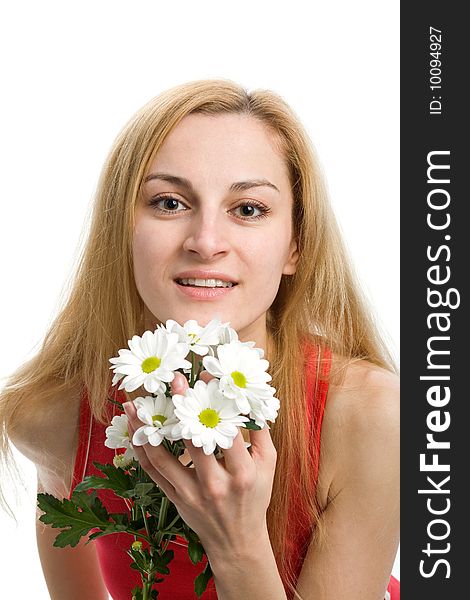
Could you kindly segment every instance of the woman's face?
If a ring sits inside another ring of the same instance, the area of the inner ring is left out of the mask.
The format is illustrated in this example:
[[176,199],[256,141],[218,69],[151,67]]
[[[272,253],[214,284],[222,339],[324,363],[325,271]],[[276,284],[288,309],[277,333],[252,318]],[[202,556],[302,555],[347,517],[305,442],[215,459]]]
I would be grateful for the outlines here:
[[259,121],[246,115],[232,114],[212,116],[192,114],[183,119],[166,138],[150,168],[136,207],[133,246],[134,275],[138,291],[144,303],[157,322],[173,319],[181,324],[190,319],[195,319],[202,325],[217,317],[237,330],[241,340],[252,340],[266,348],[266,313],[276,297],[282,274],[294,274],[298,255],[292,228],[292,196],[287,169],[270,133]]

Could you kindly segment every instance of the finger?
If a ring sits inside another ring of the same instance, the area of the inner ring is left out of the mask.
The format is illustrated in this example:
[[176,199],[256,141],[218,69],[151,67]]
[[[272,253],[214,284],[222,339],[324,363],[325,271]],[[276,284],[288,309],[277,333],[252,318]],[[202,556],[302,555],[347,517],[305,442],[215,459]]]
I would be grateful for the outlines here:
[[276,461],[276,450],[270,434],[269,428],[267,426],[260,430],[249,430],[251,446],[251,454],[254,461],[264,461],[269,462]]
[[[147,473],[150,477],[172,502],[175,502],[176,496],[176,492],[174,486],[172,486],[168,480],[156,470],[150,462],[143,447],[133,446],[133,449],[138,461],[141,466]],[[131,423],[129,421],[128,426],[129,433],[131,440],[135,431]]]
[[194,466],[199,481],[204,484],[211,480],[220,476],[220,469],[222,468],[220,464],[216,459],[214,454],[206,455],[202,447],[198,447],[193,444],[191,440],[186,440],[185,438],[184,442]]
[[199,379],[205,382],[206,384],[211,380],[215,378],[215,376],[211,375],[209,372],[204,370],[200,374]]
[[225,464],[226,468],[230,473],[234,474],[242,470],[244,470],[252,466],[252,461],[250,454],[245,446],[244,439],[240,429],[239,430],[237,436],[235,437],[231,448],[227,449],[223,449],[223,453],[225,460]]
[[133,422],[137,421],[138,423],[137,427],[141,425],[138,424],[144,424],[142,423],[141,423],[137,416],[137,411],[136,407],[133,402],[128,401],[123,404],[123,409],[128,419],[128,422]]
[[[133,447],[138,453],[139,461],[141,465],[149,474],[153,479],[155,474],[155,470],[162,476],[176,489],[181,489],[184,485],[189,485],[188,478],[188,470],[183,466],[179,460],[165,449],[163,445],[155,446],[147,443],[142,446],[133,445]],[[137,418],[135,407],[132,402],[127,402],[123,404],[123,408],[128,418],[128,426],[132,429],[133,433],[142,425],[141,421]]]
[[171,383],[171,393],[174,394],[184,395],[185,391],[189,386],[188,382],[186,378],[182,373],[176,372],[173,380]]

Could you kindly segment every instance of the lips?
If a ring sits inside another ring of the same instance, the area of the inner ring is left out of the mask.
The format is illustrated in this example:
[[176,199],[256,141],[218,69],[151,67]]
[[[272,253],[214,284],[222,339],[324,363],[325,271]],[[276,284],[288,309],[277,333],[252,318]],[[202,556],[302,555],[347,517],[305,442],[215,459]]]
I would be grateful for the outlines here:
[[194,300],[207,301],[216,300],[224,296],[232,294],[237,288],[237,284],[226,287],[212,287],[189,285],[184,285],[175,280],[175,285],[178,291],[185,296]]
[[188,286],[205,287],[211,288],[218,287],[231,287],[236,284],[218,279],[202,279],[185,278],[181,279],[177,279],[176,282],[180,285]]
[[239,282],[231,276],[221,272],[222,271],[206,271],[195,269],[190,271],[185,271],[178,273],[174,279],[179,284],[183,279],[187,280],[190,279],[194,280],[198,279],[209,280],[209,279],[218,280],[229,283],[231,283],[235,286]]

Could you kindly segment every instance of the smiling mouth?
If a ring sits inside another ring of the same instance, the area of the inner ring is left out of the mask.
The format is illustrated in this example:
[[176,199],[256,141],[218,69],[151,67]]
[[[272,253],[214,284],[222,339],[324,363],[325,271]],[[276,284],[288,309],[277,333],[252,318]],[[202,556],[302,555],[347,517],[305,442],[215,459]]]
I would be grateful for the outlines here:
[[201,279],[185,278],[180,279],[175,280],[177,284],[182,286],[189,287],[214,288],[230,288],[235,286],[238,284],[231,282],[225,281],[218,279]]

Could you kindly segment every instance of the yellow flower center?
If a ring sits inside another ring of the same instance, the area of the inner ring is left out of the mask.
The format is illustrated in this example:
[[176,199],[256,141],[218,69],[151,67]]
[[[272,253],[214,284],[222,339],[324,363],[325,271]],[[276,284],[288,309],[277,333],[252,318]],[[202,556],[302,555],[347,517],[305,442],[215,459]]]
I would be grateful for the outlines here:
[[153,423],[155,424],[155,421],[158,421],[163,425],[167,418],[163,415],[159,414],[155,415],[153,415],[152,418]]
[[139,551],[142,547],[142,542],[138,541],[134,541],[131,546],[134,551]]
[[238,371],[231,372],[231,376],[236,386],[240,387],[241,388],[246,388],[247,380],[244,374]]
[[161,359],[157,357],[153,356],[145,359],[142,363],[141,367],[143,372],[148,373],[150,373],[154,371],[159,367],[161,363]]
[[216,425],[220,422],[220,418],[217,412],[213,409],[207,408],[201,412],[198,416],[201,423],[207,427],[212,428],[216,427]]

